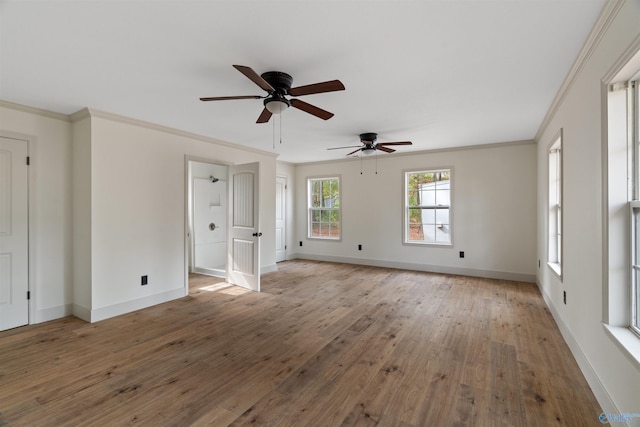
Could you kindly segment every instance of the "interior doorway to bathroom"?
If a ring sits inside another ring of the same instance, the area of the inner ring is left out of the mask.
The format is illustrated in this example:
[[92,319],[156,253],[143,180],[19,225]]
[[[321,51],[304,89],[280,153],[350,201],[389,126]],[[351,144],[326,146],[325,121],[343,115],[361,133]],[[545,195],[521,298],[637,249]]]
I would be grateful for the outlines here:
[[227,277],[227,231],[228,197],[227,192],[228,166],[219,164],[196,161],[188,161],[188,200],[189,236],[189,271],[223,278]]

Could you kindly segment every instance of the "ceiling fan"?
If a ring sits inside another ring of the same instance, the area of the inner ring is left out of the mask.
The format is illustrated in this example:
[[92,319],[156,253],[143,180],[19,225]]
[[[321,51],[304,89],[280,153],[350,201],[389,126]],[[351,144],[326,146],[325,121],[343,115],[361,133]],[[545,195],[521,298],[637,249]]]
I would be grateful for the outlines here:
[[306,95],[328,92],[344,90],[344,85],[338,80],[334,80],[302,86],[292,88],[293,79],[289,74],[278,71],[269,71],[259,75],[250,67],[239,65],[232,65],[238,70],[262,89],[267,92],[266,96],[253,95],[241,96],[205,97],[199,100],[204,101],[215,101],[245,99],[263,99],[264,108],[256,123],[267,123],[273,114],[279,114],[287,108],[291,106],[325,120],[331,118],[334,114],[298,99],[287,99],[286,95],[296,97]]
[[357,149],[347,154],[347,156],[360,152],[364,155],[370,155],[374,153],[378,150],[390,153],[397,151],[387,146],[412,145],[411,141],[376,143],[377,139],[377,133],[363,133],[359,135],[363,146],[351,146],[328,148],[329,150],[359,147]]

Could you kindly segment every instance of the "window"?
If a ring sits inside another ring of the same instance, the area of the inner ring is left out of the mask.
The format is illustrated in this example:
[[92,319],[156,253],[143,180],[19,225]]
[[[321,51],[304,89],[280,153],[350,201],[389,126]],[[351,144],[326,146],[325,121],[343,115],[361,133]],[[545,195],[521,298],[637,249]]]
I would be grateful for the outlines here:
[[630,260],[631,272],[631,318],[630,327],[635,333],[640,335],[640,110],[639,105],[640,99],[639,86],[637,81],[632,81],[627,85],[628,99],[628,118],[629,128],[628,133],[631,142],[630,147],[629,154],[631,158],[628,164],[631,164],[633,172],[633,182],[631,190],[632,195],[629,204],[630,208],[631,262]]
[[632,239],[631,262],[631,278],[632,284],[631,307],[632,318],[630,326],[635,333],[640,335],[640,254],[640,201],[635,200],[630,203],[631,211],[631,233]]
[[313,238],[339,240],[341,236],[340,183],[339,177],[329,177],[325,178],[311,178],[307,180],[308,208],[308,238]]
[[640,172],[640,119],[638,83],[640,79],[640,40],[636,40],[602,80],[603,107],[606,108],[605,148],[603,200],[605,207],[603,221],[604,240],[603,245],[604,276],[603,323],[607,332],[635,363],[635,367],[640,367],[640,277],[639,273],[640,255]]
[[404,180],[405,194],[405,215],[404,242],[414,244],[428,244],[451,245],[451,169],[436,170],[414,171],[405,172]]
[[555,273],[561,276],[562,258],[562,131],[551,145],[548,152],[548,183],[549,185],[548,194],[548,264]]

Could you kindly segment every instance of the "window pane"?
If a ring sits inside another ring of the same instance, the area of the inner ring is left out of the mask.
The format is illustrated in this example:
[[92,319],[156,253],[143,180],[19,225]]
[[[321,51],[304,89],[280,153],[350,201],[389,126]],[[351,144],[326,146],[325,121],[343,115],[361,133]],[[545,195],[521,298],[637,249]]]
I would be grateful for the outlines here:
[[432,243],[437,241],[436,240],[436,228],[435,224],[424,224],[423,227],[424,232],[424,236],[423,241]]
[[419,193],[420,201],[420,205],[425,206],[435,206],[436,202],[436,193],[433,184],[426,184],[420,187],[420,195]]
[[[438,188],[438,190],[436,194],[436,205],[441,206],[446,206],[450,205],[450,191],[448,188],[444,189]],[[448,181],[447,183],[447,188],[448,186]]]
[[[449,207],[451,202],[450,179],[450,170],[407,172],[405,176],[405,192],[406,196],[405,203],[405,241],[410,242],[450,244],[450,209],[435,209],[436,206],[442,206]],[[413,208],[421,205],[422,209]]]
[[448,225],[449,223],[449,209],[437,209],[436,212],[436,216],[435,220],[436,224],[443,224]]
[[436,209],[422,209],[421,212],[421,222],[425,223],[426,224],[435,224],[436,222]]
[[436,234],[435,241],[438,243],[448,243],[450,242],[449,227],[448,225],[439,224],[437,225],[436,226]]
[[640,291],[638,287],[640,272],[639,270],[634,268],[633,270],[634,280],[633,279],[634,287],[632,294],[633,302],[635,310],[634,311],[632,321],[632,326],[636,328],[636,330],[640,329]]
[[[634,241],[633,243],[634,247],[633,248],[635,256],[632,261],[635,266],[640,265],[640,249],[639,245],[640,239],[640,217],[638,208],[634,208],[632,212],[633,218],[633,226],[635,234],[633,237]],[[637,281],[636,284],[637,287]]]
[[309,237],[329,238],[336,239],[340,238],[340,228],[339,223],[340,219],[339,202],[339,178],[330,178],[326,179],[308,179],[309,215],[308,222]]

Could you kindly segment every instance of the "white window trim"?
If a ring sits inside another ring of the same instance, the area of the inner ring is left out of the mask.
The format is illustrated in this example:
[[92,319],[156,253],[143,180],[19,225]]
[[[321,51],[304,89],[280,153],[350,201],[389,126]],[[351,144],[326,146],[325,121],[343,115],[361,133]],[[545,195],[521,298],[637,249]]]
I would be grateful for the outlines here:
[[[548,146],[547,153],[547,238],[547,265],[556,276],[562,281],[562,265],[564,245],[563,243],[564,221],[564,217],[562,209],[563,205],[563,169],[564,158],[563,153],[563,131],[561,128]],[[559,188],[555,191],[559,192],[559,200],[553,200],[559,206],[560,218],[559,223],[557,220],[557,213],[552,217],[550,212],[552,208],[551,191],[551,155],[555,152],[560,152],[556,161],[556,173],[554,176],[559,184]],[[551,222],[552,218],[556,221],[556,225],[552,226]],[[552,253],[552,244],[554,245],[556,254]],[[555,243],[551,240],[554,239]]]
[[[403,206],[402,205],[403,214],[402,227],[403,225],[402,244],[405,246],[422,247],[443,248],[448,248],[453,247],[454,235],[454,229],[453,225],[454,211],[453,207],[454,203],[453,199],[454,189],[454,169],[451,165],[444,167],[432,167],[407,169],[402,171],[402,196]],[[448,171],[450,174],[450,192],[449,215],[450,238],[448,243],[410,241],[408,239],[408,222],[407,183],[407,174],[425,172],[423,173],[437,172],[440,171]]]
[[[629,250],[629,281],[630,285],[629,294],[630,301],[629,308],[629,329],[640,338],[640,322],[636,323],[636,318],[640,317],[637,312],[640,308],[637,306],[638,296],[640,292],[640,283],[637,282],[640,275],[640,266],[635,266],[636,255],[636,251],[640,242],[635,240],[636,232],[636,221],[634,221],[634,210],[640,210],[640,95],[640,88],[637,80],[632,80],[629,89],[630,99],[628,103],[628,113],[629,119],[633,124],[633,128],[629,130],[629,138],[631,149],[633,178],[632,183],[632,196],[629,205],[629,240],[631,243]],[[640,72],[634,78],[640,77]]]
[[636,310],[639,310],[640,308],[636,306],[637,297],[637,293],[640,292],[640,285],[637,278],[640,277],[640,265],[634,265],[633,260],[637,259],[636,254],[637,246],[639,242],[634,242],[633,236],[636,235],[636,221],[634,221],[634,210],[640,210],[640,200],[634,200],[629,202],[629,228],[631,237],[629,240],[630,244],[629,253],[630,264],[629,273],[630,293],[630,310],[629,329],[638,336],[640,337],[640,324],[636,325],[634,318],[636,314]]
[[[626,110],[627,114],[631,105],[628,94],[628,82],[640,78],[640,38],[636,40],[603,78],[601,87],[603,119],[607,122],[603,129],[602,165],[603,169],[603,229],[604,233],[603,260],[603,327],[613,341],[636,367],[640,369],[640,337],[633,332],[631,326],[632,316],[630,299],[632,295],[630,275],[631,247],[629,208],[624,216],[618,214],[623,204],[628,204],[634,197],[633,178],[633,160],[636,156],[631,159],[634,144],[629,134],[628,116],[620,117],[621,111]],[[620,156],[623,145],[627,147],[626,167],[622,167]],[[622,186],[625,179],[627,184],[622,192]]]
[[[306,216],[307,234],[306,238],[310,240],[316,240],[332,242],[337,242],[341,241],[343,232],[342,229],[342,180],[341,175],[332,175],[312,176],[306,177],[306,199],[307,211]],[[339,207],[337,208],[339,212],[339,219],[338,224],[340,232],[340,236],[336,238],[332,237],[313,236],[311,232],[311,216],[310,195],[311,190],[310,185],[311,181],[316,180],[329,180],[332,179],[338,179],[338,192],[340,203]]]

